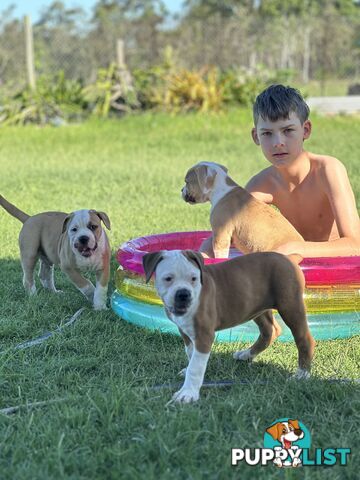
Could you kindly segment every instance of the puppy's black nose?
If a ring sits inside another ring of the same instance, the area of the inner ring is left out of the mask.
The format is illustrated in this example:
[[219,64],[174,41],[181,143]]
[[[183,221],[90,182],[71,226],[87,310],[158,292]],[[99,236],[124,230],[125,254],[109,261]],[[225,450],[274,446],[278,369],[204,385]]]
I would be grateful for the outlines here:
[[175,295],[175,303],[180,304],[185,304],[189,303],[191,297],[191,293],[189,290],[185,289],[178,289]]
[[78,239],[79,243],[83,245],[86,245],[88,243],[89,239],[89,237],[87,236],[80,236]]

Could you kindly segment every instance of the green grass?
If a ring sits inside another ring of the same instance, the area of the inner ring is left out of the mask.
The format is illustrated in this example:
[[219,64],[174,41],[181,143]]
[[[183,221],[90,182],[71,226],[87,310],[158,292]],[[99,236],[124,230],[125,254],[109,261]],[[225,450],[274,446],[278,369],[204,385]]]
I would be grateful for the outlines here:
[[350,85],[357,83],[356,79],[351,79],[328,79],[324,82],[317,80],[311,80],[306,84],[294,82],[295,85],[300,89],[302,93],[308,96],[346,96]]
[[[360,411],[359,390],[355,383],[335,384],[326,381],[331,377],[359,378],[359,338],[318,342],[313,367],[313,378],[308,382],[285,382],[296,367],[296,349],[293,343],[277,342],[251,365],[236,363],[231,353],[246,344],[221,344],[214,347],[206,375],[208,379],[249,379],[254,384],[227,389],[204,390],[197,405],[164,407],[173,391],[151,391],[151,386],[166,382],[178,382],[177,372],[185,366],[185,356],[180,338],[150,332],[123,322],[110,310],[101,314],[87,309],[74,326],[44,343],[22,351],[12,350],[16,344],[53,329],[85,304],[85,300],[57,269],[56,284],[66,295],[50,294],[41,289],[36,297],[28,299],[23,291],[17,241],[20,223],[1,210],[0,215],[1,248],[0,257],[0,408],[39,401],[63,400],[33,409],[24,409],[12,416],[0,415],[0,479],[112,479],[163,478],[190,479],[269,478],[354,479],[358,476]],[[61,128],[9,128],[0,130],[1,193],[30,214],[46,210],[73,210],[87,207],[105,210],[113,221],[110,237],[114,253],[120,243],[132,237],[159,232],[208,228],[209,205],[190,207],[180,199],[180,190],[186,169],[201,159],[220,162],[228,166],[233,177],[241,184],[266,164],[250,137],[250,114],[234,111],[220,116],[201,116],[173,117],[165,115],[130,117],[118,122],[95,122]],[[348,467],[304,468],[294,471],[265,467],[230,466],[230,448],[262,447],[265,428],[276,419],[287,416],[298,418],[311,430],[313,448],[350,447],[353,451]],[[360,177],[358,173],[358,154],[360,146],[360,121],[349,117],[325,118],[315,117],[313,135],[307,145],[310,150],[338,156],[347,166],[358,203],[360,199]],[[265,385],[255,383],[261,380],[269,382]]]

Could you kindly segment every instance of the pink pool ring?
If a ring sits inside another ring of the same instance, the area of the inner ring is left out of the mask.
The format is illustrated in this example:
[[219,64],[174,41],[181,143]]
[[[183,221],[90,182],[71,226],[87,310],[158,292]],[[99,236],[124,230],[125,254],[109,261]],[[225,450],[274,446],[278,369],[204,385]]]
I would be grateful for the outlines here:
[[[122,268],[130,272],[144,275],[142,264],[142,257],[148,252],[163,250],[187,249],[198,250],[203,241],[211,235],[211,231],[197,231],[193,232],[178,232],[153,235],[136,238],[125,243],[120,247],[117,253],[117,259]],[[299,264],[305,276],[306,286],[328,286],[346,284],[360,284],[360,256],[354,256],[352,257],[331,257],[309,258],[305,259]],[[223,258],[216,259],[205,259],[205,264],[211,264],[218,263],[228,260]],[[230,258],[242,254],[232,247],[230,253]]]

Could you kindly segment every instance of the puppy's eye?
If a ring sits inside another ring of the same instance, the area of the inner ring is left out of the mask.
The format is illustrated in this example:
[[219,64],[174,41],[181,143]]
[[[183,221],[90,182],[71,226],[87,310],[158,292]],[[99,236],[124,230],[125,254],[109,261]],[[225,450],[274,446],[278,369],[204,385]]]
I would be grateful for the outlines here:
[[198,277],[194,276],[191,278],[192,282],[194,282],[198,279],[196,278]]
[[71,230],[71,232],[77,232],[77,227],[73,227]]
[[89,226],[90,230],[94,231],[99,227],[96,225],[91,225]]
[[164,280],[167,282],[168,282],[172,281],[172,277],[171,276],[167,276],[167,278],[166,276]]

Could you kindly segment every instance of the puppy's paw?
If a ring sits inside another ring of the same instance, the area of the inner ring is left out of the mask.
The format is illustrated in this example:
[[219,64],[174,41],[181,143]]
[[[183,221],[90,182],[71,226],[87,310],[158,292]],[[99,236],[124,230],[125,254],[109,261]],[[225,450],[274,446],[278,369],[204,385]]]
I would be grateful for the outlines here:
[[175,402],[176,403],[186,403],[184,404],[195,402],[199,400],[199,391],[195,391],[191,389],[181,388],[179,391],[174,394],[172,398],[171,403]]
[[26,289],[28,294],[30,297],[38,295],[37,294],[37,290],[35,285],[31,285],[33,286],[29,287]]
[[93,303],[94,301],[94,296],[95,288],[90,282],[90,284],[84,287],[79,289],[81,292],[87,299],[90,303]]
[[101,311],[108,310],[108,308],[106,304],[107,303],[101,304],[95,304],[94,302],[93,308],[97,311]]
[[240,361],[252,361],[252,360],[255,356],[250,353],[250,349],[245,349],[247,350],[237,351],[233,354],[233,358]]
[[298,368],[295,374],[293,374],[290,378],[298,380],[306,380],[310,378],[310,372],[304,369]]

